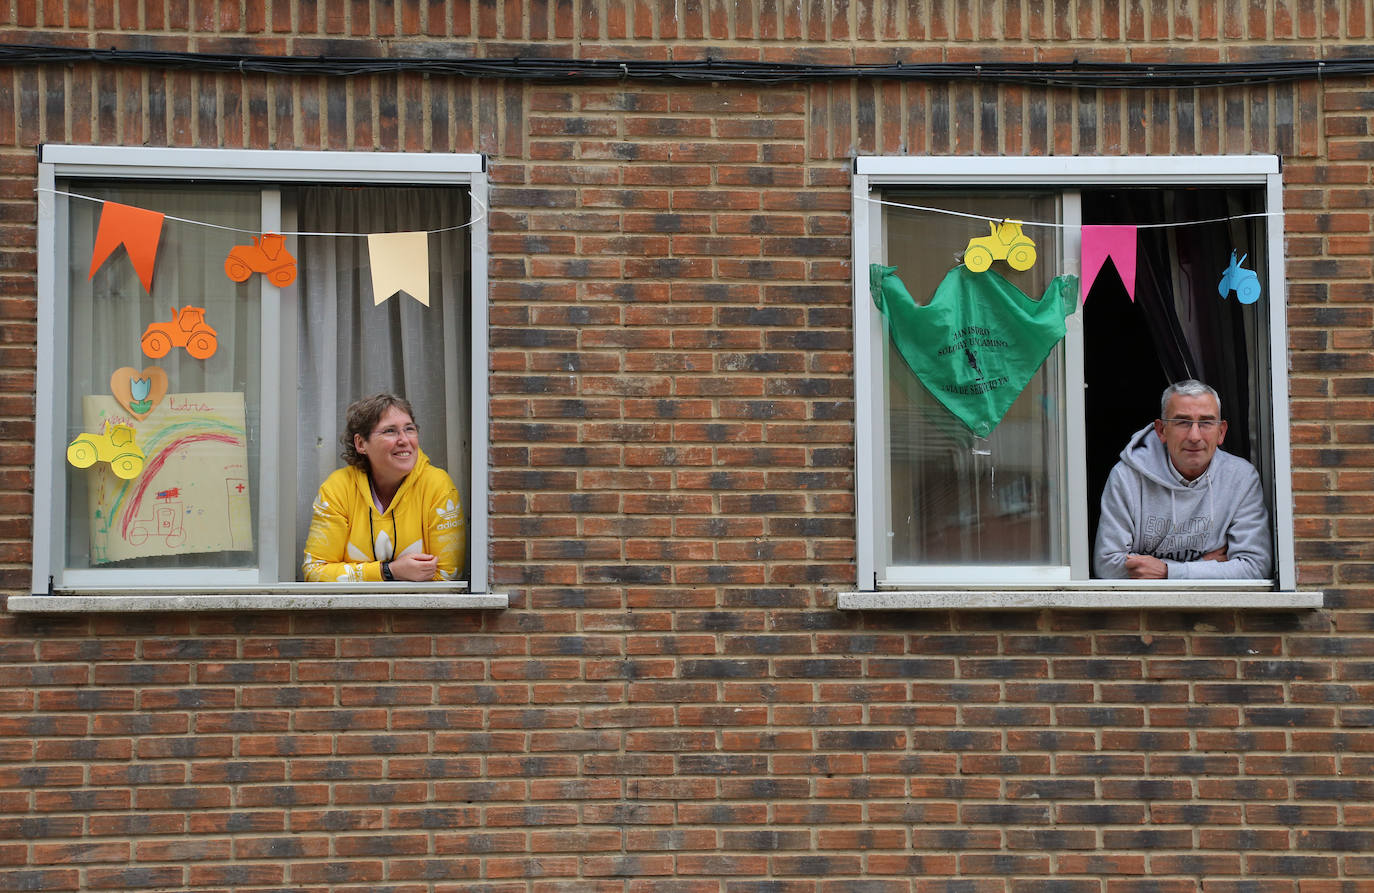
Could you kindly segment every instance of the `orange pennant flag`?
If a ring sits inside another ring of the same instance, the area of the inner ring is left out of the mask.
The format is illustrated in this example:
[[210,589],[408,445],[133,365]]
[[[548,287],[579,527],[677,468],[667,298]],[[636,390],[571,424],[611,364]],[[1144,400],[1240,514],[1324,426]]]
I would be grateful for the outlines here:
[[161,213],[106,201],[103,206],[95,242],[88,279],[93,278],[95,272],[111,255],[120,244],[124,245],[130,260],[146,291],[150,294],[156,253],[164,217]]

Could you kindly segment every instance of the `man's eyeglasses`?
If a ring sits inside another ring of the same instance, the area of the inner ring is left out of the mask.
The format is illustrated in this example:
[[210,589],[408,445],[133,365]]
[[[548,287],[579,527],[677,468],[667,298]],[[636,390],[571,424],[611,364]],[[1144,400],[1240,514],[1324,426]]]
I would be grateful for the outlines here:
[[1197,425],[1201,431],[1206,432],[1212,431],[1220,424],[1220,420],[1216,419],[1201,419],[1172,418],[1161,420],[1167,425],[1176,430],[1181,431],[1190,430],[1192,426]]
[[403,434],[412,439],[418,436],[418,427],[412,424],[399,428],[392,426],[378,429],[373,432],[373,436],[379,436],[387,439],[394,440]]

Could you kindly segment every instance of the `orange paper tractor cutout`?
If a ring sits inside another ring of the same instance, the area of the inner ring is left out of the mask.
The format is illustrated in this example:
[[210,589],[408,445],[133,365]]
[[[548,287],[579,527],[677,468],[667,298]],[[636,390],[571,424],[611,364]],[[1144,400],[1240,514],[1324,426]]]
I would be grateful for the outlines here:
[[279,234],[269,233],[260,237],[253,237],[251,246],[234,246],[225,260],[225,273],[234,282],[245,282],[253,272],[264,273],[273,285],[283,287],[290,285],[296,278],[297,270],[295,259],[284,247],[285,237]]
[[173,319],[169,322],[156,322],[149,325],[142,337],[142,348],[147,357],[158,358],[165,356],[175,346],[182,346],[195,359],[206,359],[215,353],[218,343],[216,331],[204,322],[205,308],[187,305],[178,312],[175,307],[171,308]]
[[1005,259],[1012,268],[1018,271],[1028,271],[1036,261],[1035,242],[1022,233],[1022,225],[1020,221],[1005,220],[1000,223],[989,222],[990,236],[970,238],[964,253],[964,264],[971,272],[980,273],[986,271],[994,260]]
[[79,468],[88,468],[98,461],[109,462],[113,473],[121,479],[129,480],[138,476],[145,464],[145,455],[135,441],[135,429],[131,426],[107,421],[102,433],[98,435],[87,433],[80,434],[67,448],[67,458],[70,464]]

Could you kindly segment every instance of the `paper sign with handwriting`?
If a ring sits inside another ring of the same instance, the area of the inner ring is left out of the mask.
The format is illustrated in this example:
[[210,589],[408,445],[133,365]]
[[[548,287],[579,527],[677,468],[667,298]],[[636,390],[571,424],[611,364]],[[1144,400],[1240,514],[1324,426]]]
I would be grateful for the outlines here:
[[83,397],[83,423],[88,431],[102,431],[107,421],[133,426],[147,460],[141,473],[134,479],[123,481],[102,464],[90,469],[88,481],[92,563],[101,564],[137,558],[246,550],[253,548],[244,400],[242,393],[167,394],[153,413],[140,421],[108,394]]

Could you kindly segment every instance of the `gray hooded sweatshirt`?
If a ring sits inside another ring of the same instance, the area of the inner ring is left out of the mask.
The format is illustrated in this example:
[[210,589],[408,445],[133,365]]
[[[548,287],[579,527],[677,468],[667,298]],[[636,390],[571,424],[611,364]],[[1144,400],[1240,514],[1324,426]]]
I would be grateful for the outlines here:
[[[1094,555],[1095,575],[1104,578],[1126,578],[1125,563],[1129,553],[1151,555],[1165,561],[1168,579],[1269,579],[1272,565],[1271,533],[1259,475],[1249,462],[1218,449],[1206,471],[1194,481],[1184,481],[1173,468],[1166,449],[1151,424],[1132,436],[1113,469],[1103,492]],[[1199,560],[1202,555],[1225,546],[1227,561]]]

